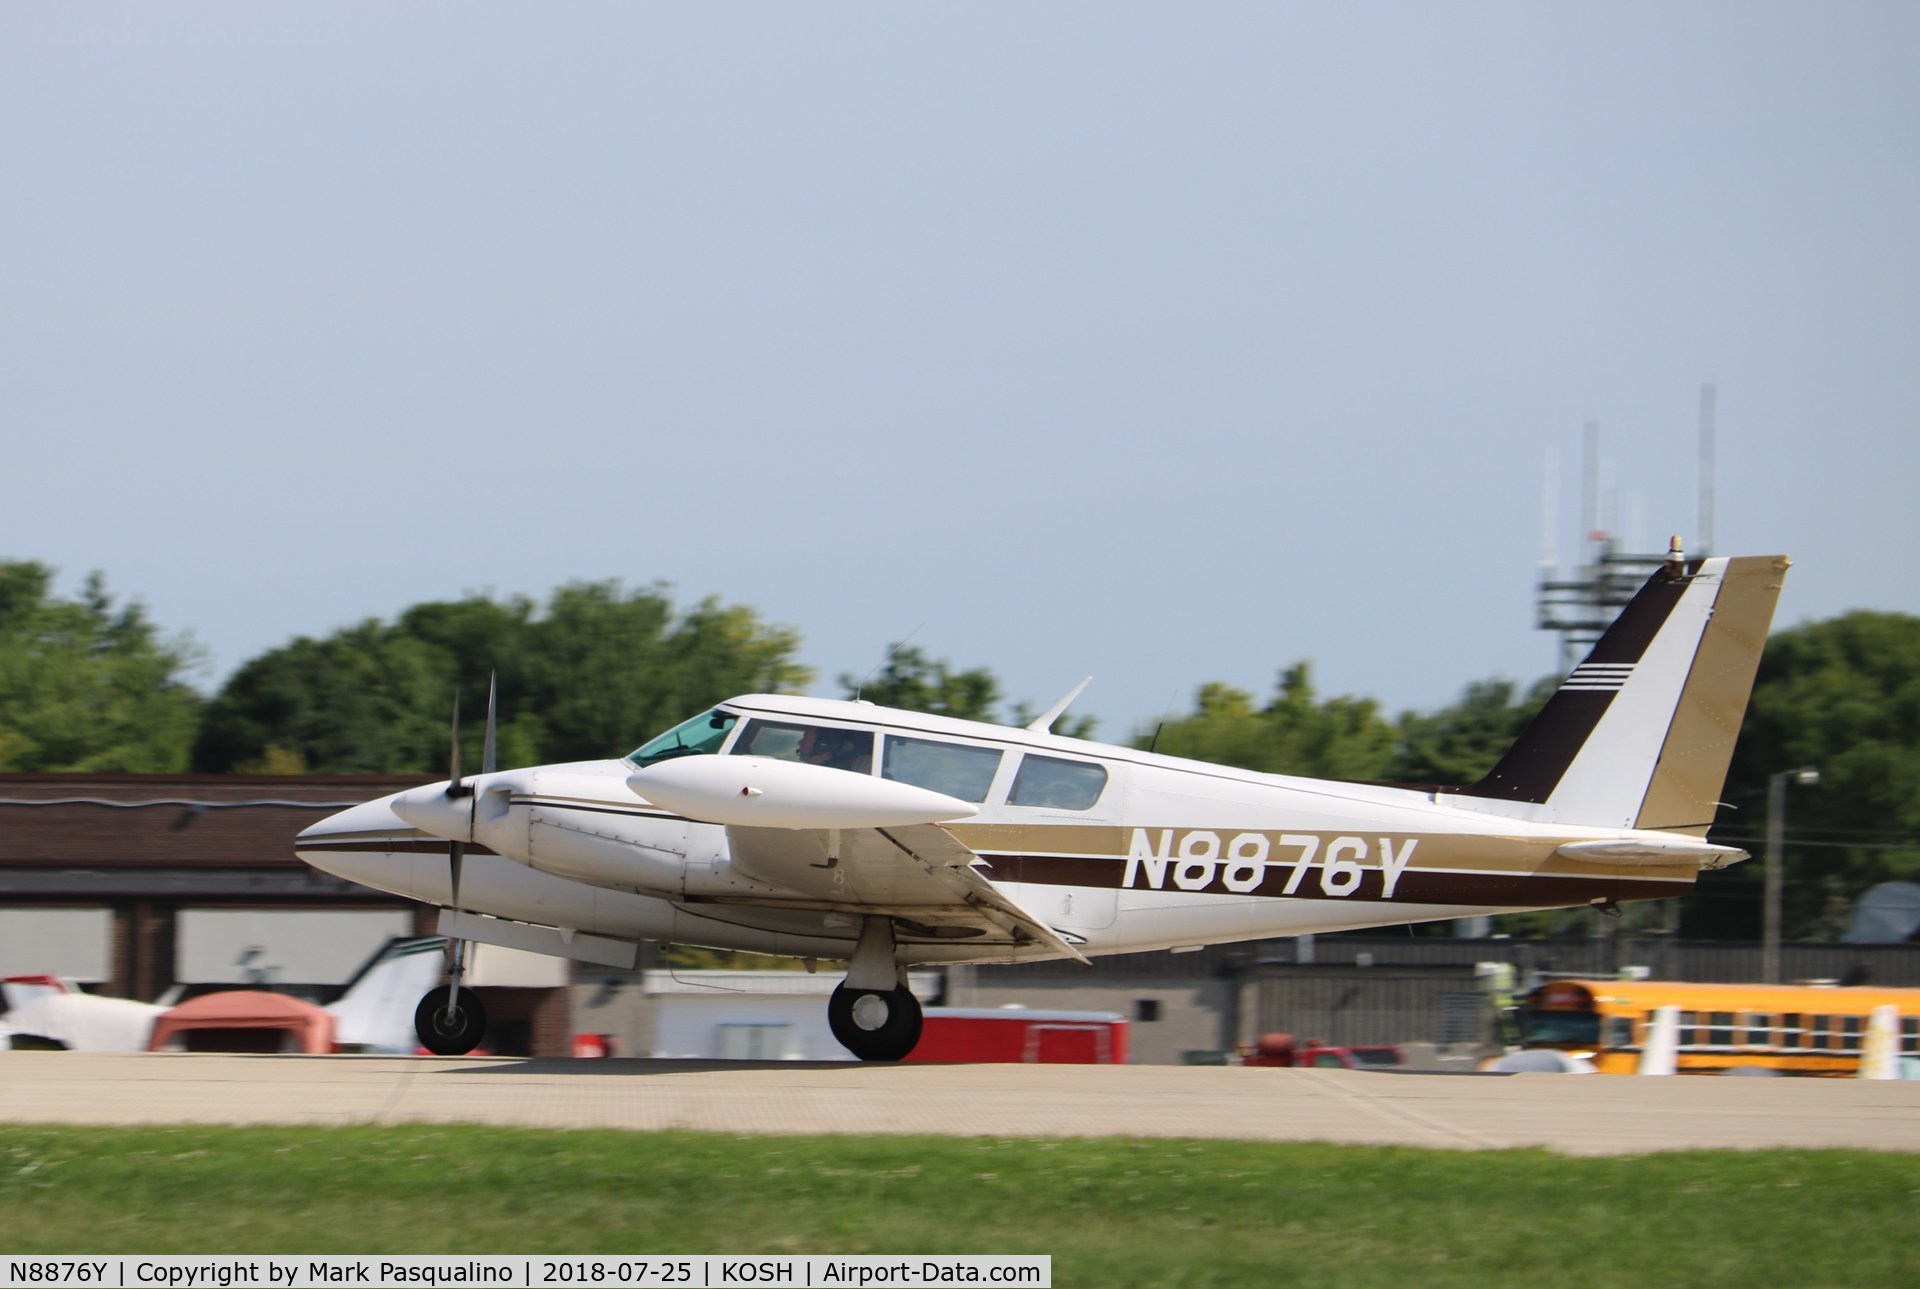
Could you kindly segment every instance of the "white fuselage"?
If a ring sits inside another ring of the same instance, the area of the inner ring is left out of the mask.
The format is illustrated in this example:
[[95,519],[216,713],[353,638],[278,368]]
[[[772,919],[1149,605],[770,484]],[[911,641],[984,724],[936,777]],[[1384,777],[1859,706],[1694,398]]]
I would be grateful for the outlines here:
[[[1543,819],[1535,809],[1414,788],[1330,782],[1254,773],[1034,732],[828,700],[753,695],[718,708],[739,720],[717,753],[737,756],[753,720],[872,736],[879,750],[872,764],[843,772],[885,778],[916,773],[944,792],[963,782],[972,813],[941,826],[978,857],[973,868],[1012,901],[1085,954],[1108,954],[1685,893],[1702,863],[1699,855],[1622,865],[1566,855],[1568,843],[1629,841],[1650,836],[1632,829],[1578,827]],[[805,888],[771,882],[738,864],[728,828],[649,802],[628,785],[632,759],[520,768],[471,778],[471,798],[449,803],[444,823],[423,788],[354,807],[301,834],[298,854],[311,865],[378,889],[444,907],[451,901],[446,837],[468,841],[459,901],[466,912],[559,931],[559,945],[650,940],[827,959],[847,958],[866,904],[834,898],[832,862],[813,864]],[[1059,956],[1042,944],[915,934],[910,917],[898,933],[901,959],[919,963]]]

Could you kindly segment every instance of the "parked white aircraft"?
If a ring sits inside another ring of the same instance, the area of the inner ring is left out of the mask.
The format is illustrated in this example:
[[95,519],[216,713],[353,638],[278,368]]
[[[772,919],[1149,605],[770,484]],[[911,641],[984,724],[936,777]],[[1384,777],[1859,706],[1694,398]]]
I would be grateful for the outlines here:
[[[76,1051],[147,1051],[156,1024],[182,996],[184,989],[177,985],[155,1003],[88,994],[76,985],[50,976],[12,977],[0,984],[6,1008],[0,1019],[0,1047],[49,1045]],[[323,1008],[335,1018],[334,1042],[356,1051],[413,1052],[415,1034],[408,1019],[419,994],[438,980],[445,960],[441,938],[395,938],[388,941],[358,970],[339,999]]]
[[[297,853],[309,864],[382,890],[441,906],[440,933],[625,968],[643,939],[848,962],[828,1009],[836,1038],[863,1060],[899,1060],[917,1041],[921,1010],[904,983],[909,964],[1072,958],[1507,912],[1672,897],[1745,852],[1706,840],[1788,560],[1777,556],[1686,561],[1676,548],[1485,780],[1458,787],[1365,784],[1263,774],[1056,736],[1048,731],[1075,694],[1023,730],[887,709],[866,703],[761,694],[732,699],[660,735],[622,759],[493,771],[491,726],[482,774],[449,778],[343,811],[300,834]],[[423,1044],[447,1055],[470,1051],[485,1027],[477,998],[460,992],[458,952],[452,982],[423,998],[416,1017]]]

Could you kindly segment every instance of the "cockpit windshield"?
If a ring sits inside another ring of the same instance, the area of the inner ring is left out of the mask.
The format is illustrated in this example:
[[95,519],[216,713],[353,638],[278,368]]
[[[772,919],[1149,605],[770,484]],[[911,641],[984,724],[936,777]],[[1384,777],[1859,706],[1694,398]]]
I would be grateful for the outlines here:
[[721,709],[716,709],[685,722],[651,740],[629,755],[627,759],[642,768],[666,760],[683,756],[716,753],[737,721],[739,716]]

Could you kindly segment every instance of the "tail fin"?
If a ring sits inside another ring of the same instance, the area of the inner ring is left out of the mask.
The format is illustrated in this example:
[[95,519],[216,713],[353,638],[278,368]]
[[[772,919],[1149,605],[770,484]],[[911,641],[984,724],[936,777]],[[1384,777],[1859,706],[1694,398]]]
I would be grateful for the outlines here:
[[1682,565],[1677,558],[1650,578],[1494,769],[1477,784],[1453,790],[1467,806],[1545,821],[1608,827],[1657,829],[1703,836],[1711,825],[1788,562],[1784,556],[1711,558]]
[[445,967],[444,938],[394,937],[381,947],[350,980],[342,996],[326,1008],[335,1018],[337,1042],[376,1051],[413,1052],[417,1046],[412,1011],[422,995],[438,984]]

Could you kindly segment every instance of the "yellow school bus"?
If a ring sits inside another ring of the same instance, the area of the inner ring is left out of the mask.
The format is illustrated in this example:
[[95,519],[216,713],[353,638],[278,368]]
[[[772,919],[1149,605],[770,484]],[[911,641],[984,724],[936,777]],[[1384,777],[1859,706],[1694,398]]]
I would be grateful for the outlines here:
[[1523,1047],[1559,1050],[1588,1058],[1600,1073],[1635,1073],[1656,1009],[1671,1005],[1679,1010],[1677,1068],[1679,1073],[1718,1073],[1741,1067],[1763,1068],[1784,1074],[1850,1076],[1858,1072],[1869,1017],[1876,1007],[1892,1003],[1899,1011],[1899,1050],[1902,1057],[1920,1057],[1920,989],[1701,983],[1627,980],[1553,979],[1538,986],[1521,999],[1513,1015]]

